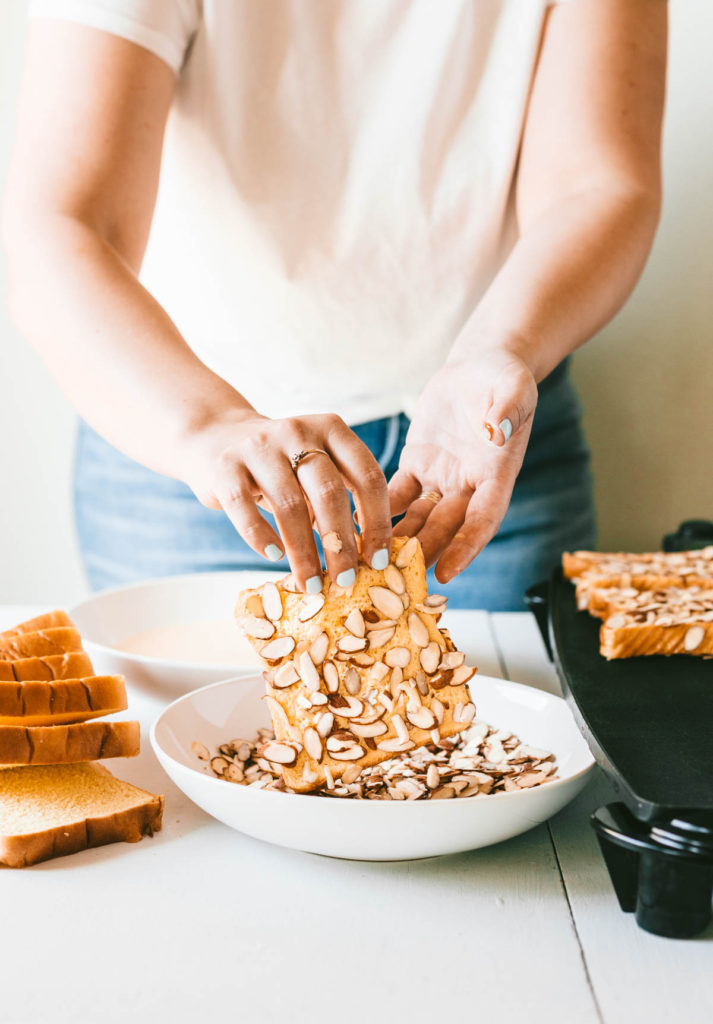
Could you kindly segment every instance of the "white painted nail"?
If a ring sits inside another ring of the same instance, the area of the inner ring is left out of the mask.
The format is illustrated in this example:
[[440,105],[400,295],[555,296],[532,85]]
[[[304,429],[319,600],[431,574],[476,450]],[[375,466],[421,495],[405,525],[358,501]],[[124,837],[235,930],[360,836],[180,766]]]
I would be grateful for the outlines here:
[[376,551],[372,559],[371,565],[374,570],[380,571],[385,569],[389,562],[389,553],[387,548],[383,548]]
[[274,562],[283,559],[284,553],[277,545],[270,543],[264,550],[265,557]]
[[502,432],[504,436],[506,444],[510,438],[512,434],[513,427],[511,422],[508,418],[504,418],[499,424],[499,428]]
[[321,576],[316,575],[306,580],[306,592],[313,595],[321,592],[323,587],[323,581]]
[[355,583],[356,575],[355,570],[352,568],[339,573],[336,579],[337,585],[343,588],[351,587]]

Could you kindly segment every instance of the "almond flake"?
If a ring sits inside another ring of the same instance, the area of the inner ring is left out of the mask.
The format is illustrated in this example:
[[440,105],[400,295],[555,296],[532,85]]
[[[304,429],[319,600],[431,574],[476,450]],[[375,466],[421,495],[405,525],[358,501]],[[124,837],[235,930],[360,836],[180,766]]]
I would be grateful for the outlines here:
[[[700,625],[696,625],[689,627],[684,636],[684,649],[687,651],[694,651],[701,643],[705,636],[705,628]],[[607,625],[611,624],[609,621]]]
[[368,637],[370,649],[382,647],[390,641],[393,638],[395,631],[394,627],[390,629],[378,630],[369,631]]
[[320,665],[325,660],[329,645],[329,638],[326,632],[322,632],[311,643],[309,649],[309,653],[312,660],[315,665]]
[[363,650],[366,646],[366,639],[357,637],[352,635],[346,635],[337,640],[337,646],[340,651],[350,653]]
[[283,614],[283,607],[282,598],[278,588],[273,582],[266,582],[262,588],[262,603],[266,617],[275,622],[280,620]]
[[455,686],[466,682],[474,675],[476,670],[466,665],[462,665],[454,670],[451,682]]
[[354,608],[348,615],[344,622],[346,629],[356,637],[362,638],[365,636],[366,626],[362,613],[358,608]]
[[395,619],[380,618],[376,612],[372,612],[375,617],[373,621],[369,620],[366,624],[366,628],[367,632],[377,631],[396,628],[397,622]]
[[398,569],[402,569],[409,565],[416,552],[419,543],[417,538],[412,537],[403,545],[394,558],[394,563]]
[[431,675],[436,672],[440,659],[441,652],[439,646],[435,641],[431,641],[428,646],[420,651],[419,658],[422,667],[427,674]]
[[297,755],[296,751],[291,745],[275,741],[266,743],[261,752],[261,756],[267,760],[276,763],[284,765],[291,765],[295,763]]
[[272,640],[262,647],[260,654],[265,660],[272,661],[278,661],[285,657],[293,651],[295,647],[295,640],[290,636],[280,636]]
[[330,696],[329,710],[339,717],[355,717],[361,715],[364,709],[362,701],[353,696],[344,696],[337,693]]
[[379,586],[373,586],[368,588],[369,597],[376,609],[385,616],[398,620],[402,614],[403,608],[401,599],[389,589]]
[[447,651],[443,653],[439,666],[439,668],[448,669],[455,669],[463,665],[465,659],[465,655],[463,652],[455,651]]
[[406,742],[409,738],[408,730],[401,716],[397,714],[392,716],[391,722],[401,742]]
[[319,706],[328,704],[328,696],[320,691],[316,691],[311,693],[311,706]]
[[426,777],[426,784],[429,789],[435,789],[439,785],[440,779],[440,775],[437,766],[433,763],[428,766]]
[[405,647],[393,647],[387,651],[384,657],[385,664],[393,668],[399,667],[403,668],[407,666],[411,659],[411,653],[409,649]]
[[331,732],[334,724],[334,715],[328,711],[323,713],[322,713],[316,723],[316,729],[320,736],[324,738]]
[[322,740],[318,732],[315,728],[309,727],[303,733],[305,750],[309,757],[316,761],[320,761],[322,757]]
[[447,604],[447,599],[445,596],[436,594],[429,594],[424,600],[424,606],[431,608],[435,608]]
[[325,661],[322,667],[322,671],[328,691],[331,693],[337,692],[339,687],[339,675],[336,666],[330,661]]
[[206,761],[210,760],[210,752],[203,744],[198,741],[194,741],[191,746],[192,752],[200,759]]
[[278,688],[285,688],[292,685],[300,679],[299,675],[292,661],[288,661],[275,670],[271,683],[272,686]]
[[358,737],[374,737],[386,733],[388,728],[385,722],[378,720],[367,724],[363,724],[352,720],[350,724],[351,731]]
[[330,753],[330,755],[334,760],[347,761],[354,761],[360,759],[365,755],[365,751],[361,746],[355,745],[343,750]]
[[341,777],[341,781],[346,785],[351,785],[358,779],[361,774],[361,768],[356,765],[351,765],[346,768]]
[[400,596],[405,592],[406,586],[404,578],[399,569],[391,562],[384,571],[384,579],[389,589],[396,594]]
[[411,639],[415,645],[421,648],[427,647],[430,641],[430,636],[426,625],[417,613],[411,612],[408,616],[408,628]]
[[442,724],[444,715],[444,709],[443,705],[439,699],[435,698],[431,702],[431,709],[435,717],[438,724]]
[[325,602],[325,598],[324,594],[318,594],[306,597],[303,601],[299,612],[298,617],[301,622],[307,621],[314,617],[322,608]]
[[425,730],[431,729],[435,723],[435,718],[431,710],[425,707],[421,707],[416,711],[411,712],[407,711],[406,716],[410,723],[416,727]]
[[344,677],[345,688],[349,694],[354,695],[358,694],[361,688],[361,679],[358,672],[353,668],[349,668]]
[[[290,724],[285,710],[280,702],[275,698],[270,695],[265,698],[270,710],[271,716],[274,724],[278,725],[285,733],[289,728]],[[241,758],[242,761],[248,758]]]
[[308,652],[304,650],[299,656],[297,669],[304,685],[310,690],[315,691],[319,690],[320,684],[320,676]]
[[383,741],[377,744],[377,749],[387,752],[403,752],[415,748],[415,743],[410,740],[403,741],[397,737],[395,737]]
[[275,631],[275,625],[267,619],[245,615],[236,617],[236,621],[245,634],[251,637],[259,639],[268,639],[274,635]]

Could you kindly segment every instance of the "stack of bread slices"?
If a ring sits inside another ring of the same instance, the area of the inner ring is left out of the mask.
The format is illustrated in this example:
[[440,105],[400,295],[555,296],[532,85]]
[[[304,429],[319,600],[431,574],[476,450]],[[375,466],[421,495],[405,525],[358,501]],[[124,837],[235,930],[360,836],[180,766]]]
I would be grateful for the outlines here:
[[99,761],[106,758],[137,756],[140,745],[140,729],[137,721],[106,721],[102,718],[128,708],[123,676],[95,676],[90,658],[83,649],[81,637],[67,614],[57,610],[30,620],[0,634],[0,864],[17,867],[116,841],[136,841],[160,829],[164,799],[116,779]]

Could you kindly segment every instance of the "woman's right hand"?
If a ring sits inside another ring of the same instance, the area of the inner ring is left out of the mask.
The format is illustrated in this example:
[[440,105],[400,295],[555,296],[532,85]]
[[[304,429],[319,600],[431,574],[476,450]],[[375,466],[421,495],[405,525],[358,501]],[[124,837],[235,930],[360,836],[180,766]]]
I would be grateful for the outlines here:
[[[298,587],[312,593],[322,589],[322,571],[313,529],[322,537],[329,577],[346,587],[353,583],[359,557],[348,492],[353,494],[361,531],[362,558],[375,568],[384,568],[388,562],[391,534],[389,499],[384,475],[372,453],[338,416],[332,414],[297,417],[275,420],[241,410],[224,416],[195,431],[184,449],[182,477],[205,506],[224,510],[240,535],[255,552],[275,562],[286,553]],[[328,454],[310,454],[294,471],[290,459],[297,453],[316,449]],[[274,515],[279,535],[259,512],[258,504]]]

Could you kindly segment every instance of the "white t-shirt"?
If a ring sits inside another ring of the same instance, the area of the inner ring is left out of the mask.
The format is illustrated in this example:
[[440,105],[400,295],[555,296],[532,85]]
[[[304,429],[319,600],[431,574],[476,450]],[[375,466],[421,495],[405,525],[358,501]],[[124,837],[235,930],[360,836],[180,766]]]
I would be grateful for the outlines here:
[[512,183],[547,0],[34,0],[32,14],[74,20],[131,40],[157,54],[178,73],[177,91],[167,129],[158,200],[142,277],[202,360],[270,417],[334,410],[352,424],[402,411],[410,413],[427,379],[440,365],[515,241]]

